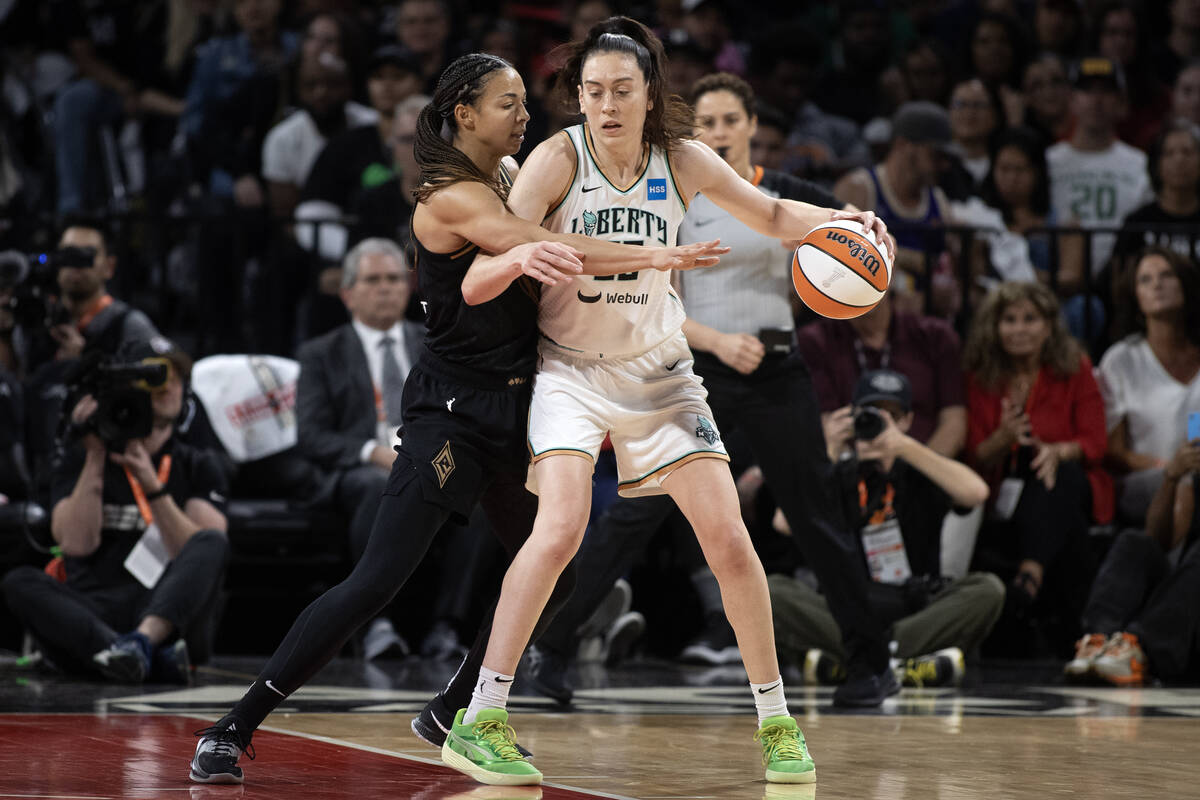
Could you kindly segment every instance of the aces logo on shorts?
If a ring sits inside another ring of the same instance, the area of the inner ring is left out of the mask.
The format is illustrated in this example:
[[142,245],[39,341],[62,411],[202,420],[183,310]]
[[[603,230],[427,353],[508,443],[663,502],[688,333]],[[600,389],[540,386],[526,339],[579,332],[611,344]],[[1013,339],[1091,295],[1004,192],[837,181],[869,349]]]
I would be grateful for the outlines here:
[[647,180],[647,200],[651,201],[656,200],[663,200],[667,199],[667,187],[665,178],[651,178]]
[[444,488],[446,481],[455,468],[455,463],[450,448],[450,443],[448,439],[438,453],[431,462],[437,474],[439,481],[439,488]]

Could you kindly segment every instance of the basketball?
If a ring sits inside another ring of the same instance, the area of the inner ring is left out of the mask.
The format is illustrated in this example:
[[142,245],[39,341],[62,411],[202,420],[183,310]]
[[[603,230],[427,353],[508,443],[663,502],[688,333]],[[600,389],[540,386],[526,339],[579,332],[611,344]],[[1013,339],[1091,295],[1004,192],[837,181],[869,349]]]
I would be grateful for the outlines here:
[[884,249],[877,244],[872,236],[865,233],[857,221],[839,220],[816,226],[802,239],[794,254],[792,265],[793,284],[799,296],[808,307],[822,316],[835,319],[851,319],[866,313],[876,306],[884,296],[890,284],[893,266]]

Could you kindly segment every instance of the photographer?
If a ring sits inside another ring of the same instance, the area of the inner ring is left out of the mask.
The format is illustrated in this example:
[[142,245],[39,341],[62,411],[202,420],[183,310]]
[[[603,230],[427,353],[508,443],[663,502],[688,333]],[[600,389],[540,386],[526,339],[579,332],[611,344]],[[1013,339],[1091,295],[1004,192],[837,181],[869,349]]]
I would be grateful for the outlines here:
[[64,230],[53,258],[57,259],[57,284],[65,317],[49,328],[49,334],[58,346],[53,356],[58,361],[78,357],[87,349],[96,349],[109,354],[115,353],[121,345],[134,340],[147,340],[159,333],[146,314],[107,294],[106,284],[115,274],[116,261],[107,232],[96,224],[72,224]]
[[71,414],[72,426],[82,432],[82,441],[70,445],[57,457],[53,476],[51,532],[64,557],[65,584],[29,566],[6,574],[2,587],[11,611],[34,636],[51,662],[65,670],[97,673],[111,680],[139,682],[147,679],[186,682],[190,653],[202,662],[211,652],[215,602],[228,554],[222,475],[213,456],[177,441],[174,436],[191,360],[164,338],[158,337],[121,349],[122,364],[108,367],[109,381],[96,377],[104,368],[93,369],[79,384],[97,391],[78,400]]
[[[45,255],[44,262],[31,265],[29,280],[43,284],[39,300],[23,300],[36,308],[25,309],[14,336],[19,364],[23,365],[28,381],[26,389],[28,420],[27,444],[39,495],[44,501],[50,460],[62,411],[63,386],[75,360],[90,352],[112,356],[123,345],[159,335],[149,317],[108,294],[105,283],[115,274],[116,262],[106,230],[90,223],[70,224],[62,233],[57,251]],[[44,299],[48,293],[58,293],[58,301]]]
[[[853,442],[856,457],[840,461],[835,468],[838,499],[862,544],[871,578],[870,601],[877,614],[891,629],[895,656],[904,663],[904,683],[929,686],[958,681],[962,674],[962,651],[971,651],[986,637],[1002,611],[1004,596],[1002,581],[988,573],[973,573],[953,582],[940,576],[941,522],[950,509],[963,513],[987,500],[988,488],[980,476],[964,465],[942,455],[908,435],[913,419],[911,387],[905,375],[888,370],[873,370],[862,374],[854,391]],[[845,664],[839,631],[824,598],[804,582],[775,574],[768,578],[780,661],[800,662],[809,650],[819,651]],[[839,441],[829,445],[839,450],[846,443]]]

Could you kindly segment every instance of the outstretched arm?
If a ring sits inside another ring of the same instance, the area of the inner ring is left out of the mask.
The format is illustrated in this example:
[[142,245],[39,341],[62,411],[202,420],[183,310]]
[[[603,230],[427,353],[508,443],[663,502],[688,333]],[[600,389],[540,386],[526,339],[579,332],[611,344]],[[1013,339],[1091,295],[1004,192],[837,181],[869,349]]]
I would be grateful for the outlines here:
[[[554,233],[511,213],[491,190],[479,183],[465,182],[437,191],[427,202],[427,208],[442,229],[477,245],[487,254],[502,254],[515,247],[545,241],[569,245],[582,257],[581,271],[591,274],[613,274],[647,268],[666,270],[712,266],[727,250],[714,241],[670,248],[623,245],[578,235]],[[570,276],[572,271],[548,273],[539,268],[533,272],[517,271],[511,261],[498,263],[485,257],[476,260],[464,283],[464,296],[470,302],[484,302],[498,295],[519,274],[528,274],[544,282],[546,277]],[[516,259],[525,264],[530,253],[523,253]],[[565,257],[567,253],[559,251],[558,259]],[[520,174],[525,175],[529,169],[527,165]]]
[[882,243],[890,260],[895,258],[894,242],[887,233],[886,225],[870,211],[836,211],[793,200],[768,197],[738,175],[730,166],[705,144],[697,141],[687,141],[672,156],[672,163],[683,189],[691,196],[701,193],[755,231],[784,241],[800,239],[814,227],[829,221],[842,219],[858,221]]
[[[728,248],[720,248],[717,240],[670,248],[630,246],[609,242],[578,234],[553,234],[544,231],[542,238],[552,238],[577,248],[585,255],[583,273],[590,275],[607,275],[644,269],[687,269],[716,265],[718,255],[728,252]],[[516,215],[540,226],[548,215],[565,197],[575,177],[576,157],[568,136],[563,132],[539,144],[526,160],[514,184],[508,200],[509,206]]]

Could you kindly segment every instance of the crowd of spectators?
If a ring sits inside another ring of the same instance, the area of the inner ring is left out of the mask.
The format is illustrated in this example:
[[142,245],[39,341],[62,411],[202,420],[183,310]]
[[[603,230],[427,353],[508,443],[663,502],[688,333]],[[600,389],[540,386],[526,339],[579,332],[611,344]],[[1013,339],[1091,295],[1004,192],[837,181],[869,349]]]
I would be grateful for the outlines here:
[[[1189,434],[1188,417],[1200,408],[1200,2],[1117,0],[857,0],[736,5],[726,0],[593,0],[499,4],[436,0],[20,0],[0,6],[0,436],[0,537],[20,542],[37,515],[4,513],[25,502],[42,506],[57,560],[11,568],[2,583],[9,609],[53,663],[122,679],[179,678],[182,664],[209,654],[227,558],[225,495],[284,498],[299,515],[325,508],[343,520],[346,564],[358,556],[389,461],[397,391],[420,346],[422,312],[406,251],[417,169],[412,154],[414,123],[447,62],[476,49],[508,58],[525,78],[531,115],[524,152],[580,116],[550,102],[555,47],[616,12],[650,23],[669,53],[669,86],[687,98],[695,81],[718,71],[743,77],[755,90],[751,163],[790,174],[885,218],[899,245],[891,292],[876,310],[852,322],[825,321],[798,307],[793,351],[810,369],[826,440],[853,520],[858,461],[883,461],[891,490],[922,499],[919,525],[941,533],[940,545],[911,555],[925,595],[889,616],[894,653],[902,660],[952,644],[974,654],[1061,656],[1068,675],[1128,683],[1197,673],[1200,419]],[[782,515],[751,462],[738,483],[779,606],[781,647],[814,678],[836,677],[839,645]],[[250,363],[262,412],[291,433],[260,462],[236,456],[222,426],[255,418],[254,404],[221,406],[191,381],[192,363],[220,353],[297,358],[299,378]],[[366,656],[407,650],[404,637],[423,636],[425,654],[452,656],[495,572],[488,554],[439,583],[445,595],[400,632],[384,617],[360,643]],[[152,432],[101,440],[86,426],[97,385],[77,390],[101,359],[120,357],[167,368],[154,391]],[[853,445],[866,377],[884,375],[885,442]],[[455,532],[446,553],[483,552],[487,540],[477,520]],[[920,621],[959,612],[957,640],[921,635]],[[693,554],[663,559],[650,552],[629,573],[691,568]],[[895,499],[906,542],[913,501]],[[871,509],[853,530],[879,524],[874,484]]]

